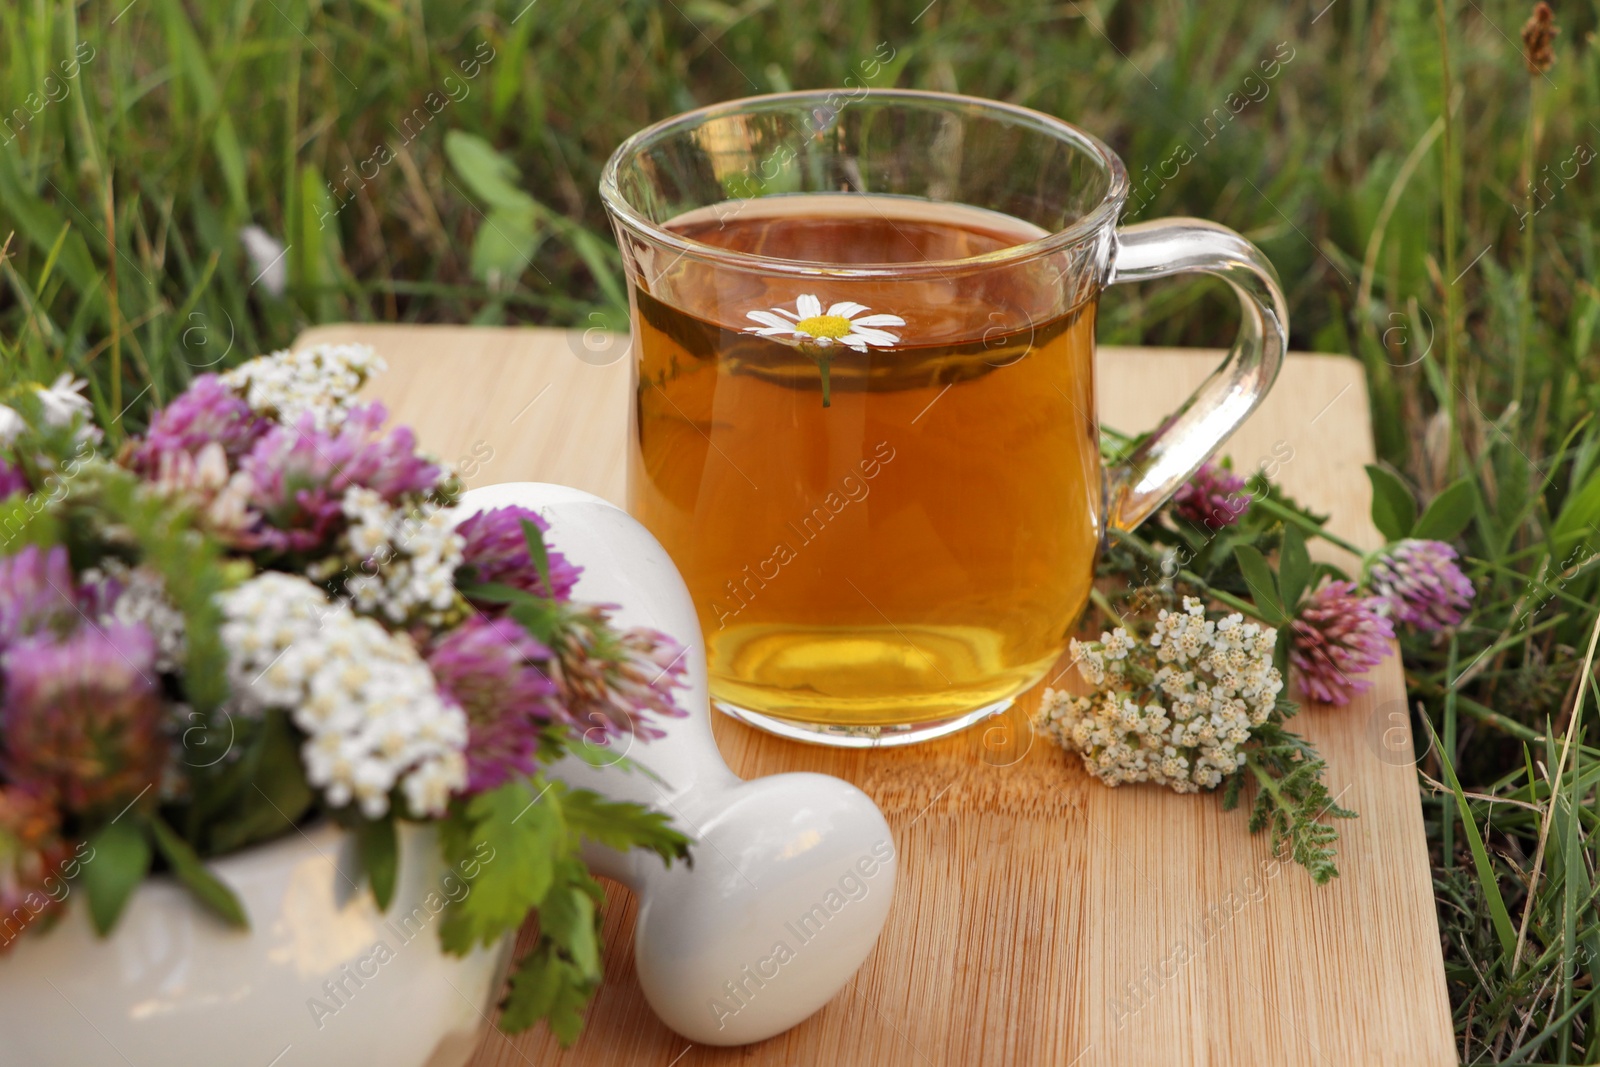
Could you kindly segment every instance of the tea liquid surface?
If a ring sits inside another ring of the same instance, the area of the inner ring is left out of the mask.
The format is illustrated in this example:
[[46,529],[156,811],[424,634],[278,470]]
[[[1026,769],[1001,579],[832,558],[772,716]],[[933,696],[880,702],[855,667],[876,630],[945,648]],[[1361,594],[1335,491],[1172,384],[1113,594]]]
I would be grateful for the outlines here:
[[[637,288],[637,445],[629,470],[629,508],[665,545],[687,582],[706,633],[712,698],[760,713],[813,723],[870,726],[931,721],[969,712],[1014,695],[1037,681],[1061,653],[1089,593],[1102,487],[1093,411],[1093,302],[1065,309],[1060,278],[1046,267],[840,280],[732,271],[686,257],[652,293]],[[834,264],[915,264],[974,256],[1035,239],[1041,231],[1004,215],[924,201],[844,194],[772,197],[689,214],[666,227],[705,244],[770,257]],[[815,296],[824,311],[844,300],[867,307],[847,316],[898,315],[905,325],[879,327],[896,338],[859,352],[837,341],[826,350],[828,404],[824,406],[819,349],[794,336],[756,337],[750,310],[803,316],[802,296]]]

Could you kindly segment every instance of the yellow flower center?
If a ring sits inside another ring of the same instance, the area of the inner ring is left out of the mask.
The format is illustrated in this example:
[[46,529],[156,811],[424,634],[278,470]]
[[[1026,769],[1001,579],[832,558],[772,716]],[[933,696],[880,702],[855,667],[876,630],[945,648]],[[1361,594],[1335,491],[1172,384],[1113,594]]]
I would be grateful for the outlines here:
[[796,330],[815,338],[835,340],[847,336],[852,330],[850,319],[837,315],[818,315],[799,320],[795,325]]

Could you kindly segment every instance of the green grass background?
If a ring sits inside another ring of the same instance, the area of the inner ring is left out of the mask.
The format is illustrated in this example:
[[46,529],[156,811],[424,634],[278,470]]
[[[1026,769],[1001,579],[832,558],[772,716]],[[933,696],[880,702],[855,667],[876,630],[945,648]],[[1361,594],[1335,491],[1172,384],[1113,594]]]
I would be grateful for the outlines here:
[[[1296,348],[1355,354],[1368,367],[1380,454],[1426,498],[1463,473],[1475,479],[1477,519],[1464,540],[1481,591],[1472,618],[1453,639],[1405,647],[1412,697],[1442,739],[1420,769],[1465,783],[1460,803],[1418,779],[1433,852],[1440,921],[1462,1058],[1474,1062],[1593,1062],[1600,1057],[1600,917],[1594,872],[1600,750],[1584,744],[1580,657],[1595,621],[1595,521],[1600,518],[1596,256],[1600,82],[1596,4],[1561,4],[1554,68],[1530,75],[1517,37],[1531,5],[1503,0],[1046,4],[1042,3],[561,0],[483,4],[421,0],[116,0],[102,5],[13,0],[0,8],[0,381],[83,374],[106,420],[131,430],[197,372],[285,345],[307,324],[335,320],[625,325],[620,268],[594,189],[603,160],[627,133],[678,110],[741,95],[860,82],[863,62],[894,52],[875,84],[949,90],[1025,103],[1095,130],[1130,162],[1141,218],[1194,213],[1238,228],[1267,251],[1285,280]],[[1104,300],[1102,342],[1225,344],[1237,315],[1213,282],[1119,288]],[[274,295],[245,254],[238,232],[253,223],[285,245],[286,289]],[[1169,181],[1145,181],[1183,147],[1194,157]]]

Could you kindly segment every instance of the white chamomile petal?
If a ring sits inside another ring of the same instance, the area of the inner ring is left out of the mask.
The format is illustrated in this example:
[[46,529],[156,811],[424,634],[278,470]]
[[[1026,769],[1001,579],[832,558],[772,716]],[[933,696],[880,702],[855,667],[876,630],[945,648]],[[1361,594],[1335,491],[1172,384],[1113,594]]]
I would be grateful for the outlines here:
[[854,341],[860,341],[866,344],[878,346],[887,346],[896,344],[899,340],[898,336],[881,330],[866,328],[861,328],[857,326],[850,335],[843,339],[847,343]]
[[875,314],[852,320],[852,326],[858,328],[863,326],[870,327],[893,326],[901,327],[905,326],[905,320],[899,316],[890,314]]
[[848,319],[861,312],[869,309],[864,305],[849,301],[840,301],[827,308],[826,314],[830,316],[840,316]]
[[779,329],[787,331],[791,328],[792,324],[773,312],[756,310],[747,313],[747,318],[759,323],[764,327],[774,329]]
[[797,298],[796,305],[799,319],[813,318],[822,315],[822,307],[820,301],[816,296],[809,294],[803,294]]

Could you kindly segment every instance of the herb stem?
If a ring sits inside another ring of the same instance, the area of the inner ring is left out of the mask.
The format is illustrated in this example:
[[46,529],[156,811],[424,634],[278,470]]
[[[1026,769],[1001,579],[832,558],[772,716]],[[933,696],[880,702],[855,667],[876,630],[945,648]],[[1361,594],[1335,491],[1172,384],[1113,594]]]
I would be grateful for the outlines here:
[[1266,496],[1252,499],[1252,506],[1261,506],[1276,517],[1285,521],[1294,523],[1307,533],[1327,541],[1363,559],[1368,554],[1366,550],[1339,536],[1328,532],[1326,528],[1298,512],[1279,503]]
[[1434,0],[1440,45],[1444,126],[1442,140],[1441,195],[1442,206],[1444,277],[1448,279],[1444,291],[1446,310],[1445,318],[1446,394],[1442,403],[1446,416],[1447,437],[1450,447],[1450,467],[1452,474],[1464,467],[1464,449],[1458,429],[1457,396],[1459,381],[1457,346],[1457,300],[1455,286],[1460,279],[1455,274],[1457,245],[1456,228],[1459,208],[1456,191],[1455,142],[1449,25],[1445,0]]
[[[1546,735],[1506,716],[1468,697],[1458,694],[1456,700],[1456,707],[1470,716],[1520,740],[1532,743],[1543,743]],[[1443,686],[1420,679],[1413,675],[1407,674],[1407,683],[1410,690],[1432,696],[1441,696],[1445,691]]]
[[[1225,605],[1249,617],[1265,623],[1271,623],[1254,604],[1224,591],[1214,588],[1201,577],[1186,569],[1179,569],[1176,578],[1194,587],[1208,598]],[[1164,554],[1129,530],[1113,529],[1112,533],[1117,539],[1158,565],[1164,562]]]
[[[1456,743],[1457,731],[1457,704],[1459,695],[1456,685],[1452,682],[1444,688],[1443,731],[1439,741],[1442,750],[1441,757],[1448,761],[1447,765],[1453,767],[1457,759]],[[1454,868],[1453,842],[1456,812],[1446,804],[1441,812],[1441,857],[1443,865],[1447,871]],[[1458,631],[1452,631],[1449,644],[1446,667],[1446,679],[1458,678],[1457,668],[1459,651]]]
[[1091,602],[1110,620],[1117,626],[1126,629],[1127,625],[1126,621],[1111,603],[1108,597],[1097,587],[1091,586],[1090,595]]
[[1522,232],[1522,260],[1519,278],[1518,346],[1514,361],[1511,403],[1520,406],[1526,382],[1526,369],[1531,341],[1532,323],[1532,295],[1535,251],[1536,247],[1533,221],[1535,213],[1534,174],[1539,138],[1539,81],[1538,77],[1530,77],[1528,103],[1529,111],[1523,146],[1524,210],[1520,228]]
[[[1594,610],[1594,605],[1572,594],[1495,561],[1468,556],[1467,562],[1477,565],[1481,565],[1503,577],[1511,578],[1526,585],[1531,592],[1536,588],[1564,601],[1586,614]],[[1565,572],[1561,572],[1562,582],[1568,581],[1577,574],[1567,576]]]

